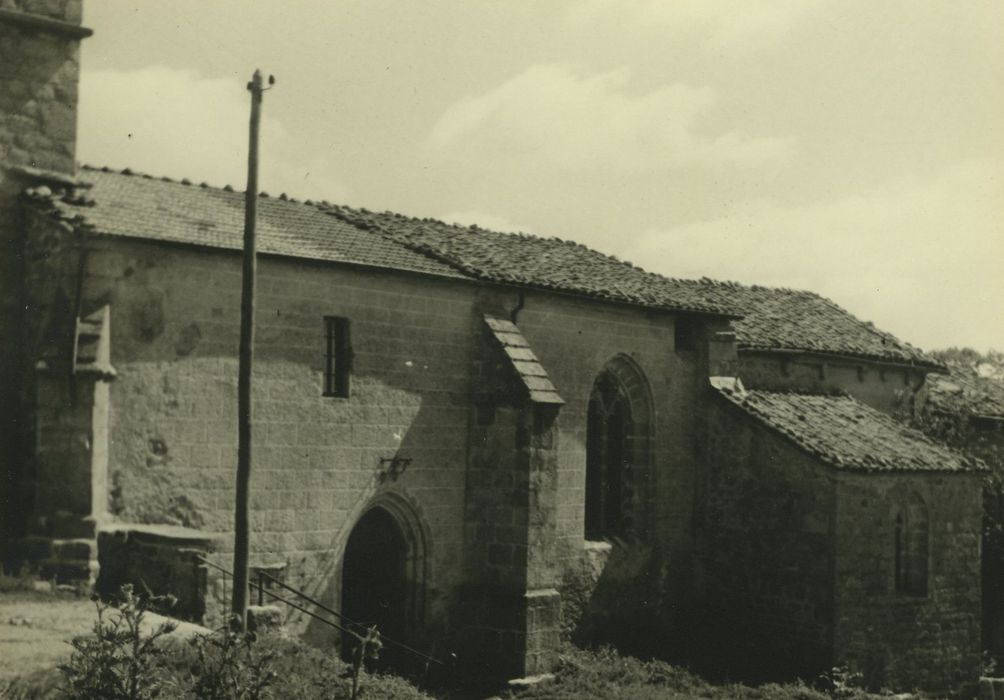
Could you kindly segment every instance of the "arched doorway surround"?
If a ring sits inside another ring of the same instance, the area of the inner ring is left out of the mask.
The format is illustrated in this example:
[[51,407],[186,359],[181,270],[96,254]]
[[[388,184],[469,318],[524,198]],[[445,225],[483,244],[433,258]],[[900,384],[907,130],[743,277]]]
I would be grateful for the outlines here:
[[587,411],[585,514],[585,535],[587,540],[600,540],[612,537],[645,537],[650,522],[653,436],[652,431],[653,404],[649,384],[642,371],[632,359],[621,353],[607,363],[594,380]]
[[[341,612],[348,619],[364,625],[376,624],[382,636],[409,644],[426,621],[426,593],[429,571],[429,535],[412,503],[402,495],[392,491],[385,491],[373,499],[362,511],[346,542],[341,569]],[[394,645],[385,643],[381,657],[394,664],[396,654]],[[351,638],[343,635],[342,646],[343,653],[349,652],[353,646]],[[355,631],[361,631],[357,626],[349,625]]]

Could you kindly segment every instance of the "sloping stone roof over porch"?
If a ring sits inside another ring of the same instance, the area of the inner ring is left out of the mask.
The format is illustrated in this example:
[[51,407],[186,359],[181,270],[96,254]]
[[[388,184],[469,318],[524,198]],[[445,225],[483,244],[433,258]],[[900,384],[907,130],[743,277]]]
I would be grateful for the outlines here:
[[985,470],[983,463],[937,443],[893,418],[848,396],[783,393],[758,390],[746,390],[738,383],[731,385],[720,383],[712,390],[723,400],[744,412],[747,416],[821,461],[840,470],[878,473],[901,472],[972,472]]

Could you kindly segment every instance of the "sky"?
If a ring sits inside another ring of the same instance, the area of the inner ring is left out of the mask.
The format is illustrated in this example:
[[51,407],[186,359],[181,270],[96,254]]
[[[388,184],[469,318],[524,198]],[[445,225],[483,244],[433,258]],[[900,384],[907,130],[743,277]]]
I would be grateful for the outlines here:
[[78,157],[79,161],[242,188],[246,180],[248,94],[245,87],[255,67],[277,78],[263,105],[261,184],[264,191],[577,241],[664,275],[810,289],[925,350],[957,346],[1004,349],[1004,119],[1004,3],[999,0],[547,0],[427,0],[417,3],[394,0],[171,0],[88,0],[83,21],[96,32],[83,43]]

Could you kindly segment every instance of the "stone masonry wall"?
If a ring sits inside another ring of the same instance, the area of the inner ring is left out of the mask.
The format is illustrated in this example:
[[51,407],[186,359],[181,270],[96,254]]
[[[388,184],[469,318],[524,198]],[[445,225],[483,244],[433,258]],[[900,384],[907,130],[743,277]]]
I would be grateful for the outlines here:
[[[839,501],[837,512],[835,662],[849,664],[862,671],[873,685],[905,690],[920,687],[933,690],[954,690],[977,681],[980,664],[980,565],[981,490],[978,477],[963,475],[901,475],[888,476],[868,475],[842,475],[836,487]],[[929,542],[928,594],[908,595],[894,591],[894,513],[896,503],[910,496],[919,497],[927,506]]]
[[[252,564],[286,564],[286,581],[338,607],[341,555],[350,530],[369,501],[390,489],[411,505],[432,540],[424,598],[433,627],[444,624],[449,592],[459,583],[461,569],[471,303],[454,284],[396,274],[327,267],[263,257],[259,262],[254,392],[255,440],[251,509]],[[233,475],[236,463],[236,390],[241,260],[238,255],[96,238],[92,242],[84,294],[87,307],[110,303],[112,362],[119,374],[111,389],[110,451],[111,509],[121,520],[173,524],[228,534],[233,519]],[[321,396],[325,344],[323,318],[326,314],[350,318],[353,361],[351,398]],[[397,481],[381,478],[381,460],[397,456],[413,460]],[[229,569],[233,540],[224,536],[217,561]],[[324,638],[329,629],[310,624],[307,632]],[[219,605],[223,600],[222,582],[217,578],[214,593]]]
[[[674,343],[674,316],[624,307],[601,305],[570,297],[527,293],[517,323],[566,403],[558,413],[558,451],[557,558],[562,570],[565,629],[580,631],[584,641],[610,641],[642,650],[665,650],[682,615],[691,605],[692,531],[694,483],[698,460],[697,453],[701,378],[706,375],[699,352],[676,350]],[[652,399],[649,478],[636,486],[643,494],[647,534],[642,538],[612,541],[605,556],[596,558],[596,546],[584,540],[584,521],[587,409],[594,382],[604,366],[619,355],[626,355],[643,375]]]
[[[29,166],[73,174],[74,168],[79,41],[55,34],[35,31],[0,21],[0,339],[0,396],[6,397],[0,403],[0,488],[6,493],[19,493],[24,477],[23,451],[26,447],[22,405],[21,327],[23,312],[21,272],[23,266],[21,226],[17,198],[22,189],[32,183],[7,168],[11,166]],[[0,0],[0,9],[29,13],[76,24],[81,20],[81,0]],[[0,526],[0,547],[23,535],[24,512],[14,505],[23,501],[19,498],[4,508]]]
[[67,228],[26,212],[21,218],[26,236],[18,275],[34,293],[24,297],[23,319],[18,325],[18,348],[24,355],[17,360],[19,392],[3,403],[17,412],[13,444],[9,444],[12,459],[4,513],[11,519],[4,556],[6,564],[15,569],[26,563],[39,566],[40,574],[75,580],[89,578],[94,562],[95,513],[103,510],[103,493],[97,495],[92,488],[92,451],[102,443],[95,439],[95,419],[107,405],[107,387],[89,377],[72,377],[73,322],[79,263],[79,237]]
[[[79,41],[50,31],[30,29],[0,21],[0,163],[7,165],[20,165],[73,174],[75,167],[76,114],[79,66]],[[2,0],[0,8],[77,24],[81,21],[81,0]]]
[[746,387],[782,391],[791,390],[814,393],[842,392],[850,395],[866,404],[894,416],[905,407],[924,383],[925,373],[909,368],[883,365],[865,360],[856,361],[809,355],[776,355],[752,352],[740,352],[740,377]]
[[135,592],[140,594],[147,593],[157,596],[171,596],[175,603],[169,608],[171,616],[199,623],[205,618],[209,567],[201,560],[213,549],[213,541],[202,532],[175,526],[129,525],[105,528],[99,533],[100,573],[95,585],[95,592],[108,599],[116,599],[123,585],[132,585]]
[[[483,300],[476,285],[396,273],[265,258],[260,259],[255,378],[256,434],[252,495],[252,564],[286,564],[286,581],[338,606],[341,552],[359,514],[381,492],[394,491],[428,531],[429,562],[423,573],[424,626],[433,637],[446,627],[464,576],[464,510],[470,435],[471,365],[482,326]],[[232,518],[240,265],[235,254],[98,236],[90,238],[81,315],[107,303],[111,310],[111,361],[118,375],[110,386],[109,509],[122,521],[177,524],[227,534]],[[623,352],[638,365],[649,383],[654,402],[651,483],[646,485],[652,506],[650,541],[613,543],[645,566],[626,569],[631,583],[654,581],[658,591],[623,602],[648,617],[667,598],[678,611],[689,592],[696,434],[694,405],[700,361],[694,352],[674,352],[672,316],[556,295],[527,294],[518,322],[565,399],[552,436],[557,461],[531,439],[529,455],[546,455],[534,480],[543,484],[556,476],[557,502],[548,504],[545,522],[527,522],[539,532],[557,531],[557,547],[530,542],[528,586],[541,585],[584,561],[583,527],[586,407],[595,376],[611,358]],[[351,399],[321,397],[324,344],[323,316],[349,317],[354,351]],[[413,460],[397,481],[381,477],[380,460],[397,456]],[[526,413],[501,440],[516,455],[518,423],[535,435],[536,421]],[[217,562],[230,567],[230,537],[221,538]],[[224,600],[220,579],[211,586],[218,609]],[[324,639],[327,630],[304,622],[306,633]],[[554,629],[557,620],[547,611],[544,628]],[[535,611],[542,599],[524,603]]]
[[834,483],[830,470],[722,401],[715,400],[709,413],[708,461],[697,508],[702,585],[706,609],[703,655],[721,672],[753,678],[796,676],[811,678],[830,666],[833,620],[833,539],[835,510]]

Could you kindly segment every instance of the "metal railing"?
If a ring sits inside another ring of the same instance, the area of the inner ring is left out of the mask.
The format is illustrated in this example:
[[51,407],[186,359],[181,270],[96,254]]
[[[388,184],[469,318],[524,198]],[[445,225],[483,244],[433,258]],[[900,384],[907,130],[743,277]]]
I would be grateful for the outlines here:
[[[259,569],[256,573],[256,581],[249,584],[252,591],[257,588],[259,605],[264,604],[264,596],[268,596],[272,599],[300,612],[354,638],[359,643],[368,643],[371,639],[368,634],[375,626],[352,620],[341,613],[327,606],[314,598]],[[264,585],[268,581],[318,609],[339,619],[346,627],[320,615],[295,602],[276,594]],[[382,635],[379,638],[382,643],[389,644],[429,662],[444,666],[444,662],[426,654],[404,643]],[[195,555],[198,560],[224,573],[224,607],[226,607],[226,576],[233,578],[233,573],[225,568],[200,555]],[[350,626],[363,631],[361,633],[349,628]]]

